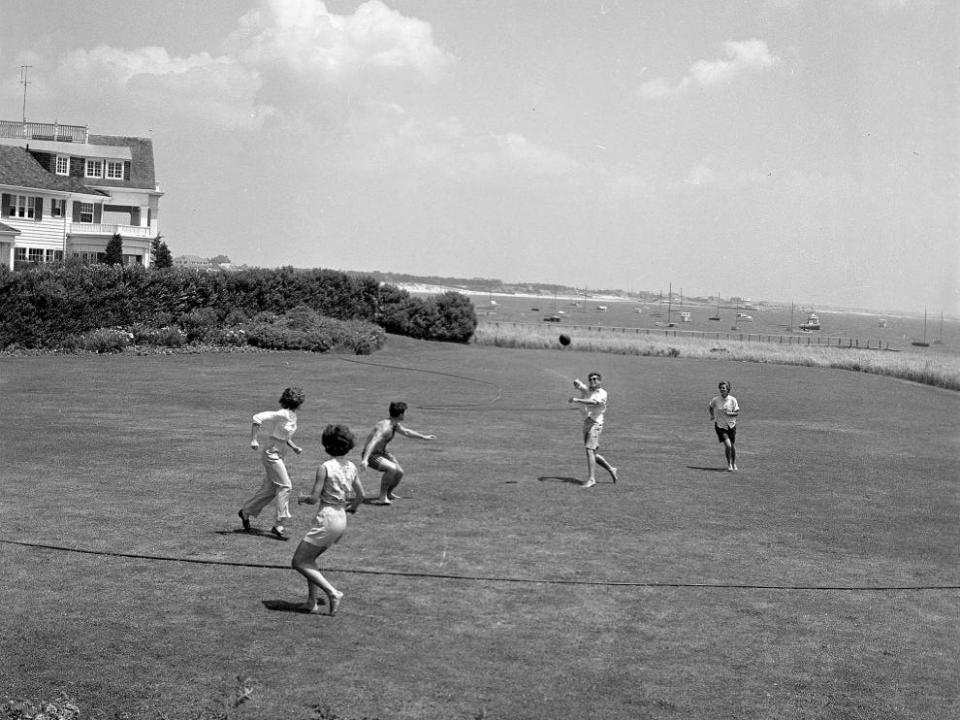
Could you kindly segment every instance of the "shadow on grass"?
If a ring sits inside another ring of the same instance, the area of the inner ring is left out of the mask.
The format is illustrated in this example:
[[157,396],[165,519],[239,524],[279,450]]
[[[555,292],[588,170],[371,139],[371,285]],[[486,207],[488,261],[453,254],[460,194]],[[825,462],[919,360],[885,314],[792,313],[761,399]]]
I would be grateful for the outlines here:
[[537,481],[544,482],[560,482],[581,485],[583,481],[577,478],[564,476],[540,476]]
[[[262,605],[269,610],[281,612],[289,612],[299,614],[310,614],[302,608],[302,602],[293,602],[282,600],[263,600]],[[326,604],[325,598],[319,598],[318,602],[321,606]]]
[[255,528],[251,528],[251,530],[247,531],[242,528],[237,528],[229,530],[218,530],[214,533],[221,535],[236,535],[234,534],[262,537],[277,541],[286,542],[277,537],[271,531]]
[[703,466],[687,466],[687,468],[693,470],[697,470],[707,472],[726,472],[726,467],[717,467],[709,466],[711,467]]

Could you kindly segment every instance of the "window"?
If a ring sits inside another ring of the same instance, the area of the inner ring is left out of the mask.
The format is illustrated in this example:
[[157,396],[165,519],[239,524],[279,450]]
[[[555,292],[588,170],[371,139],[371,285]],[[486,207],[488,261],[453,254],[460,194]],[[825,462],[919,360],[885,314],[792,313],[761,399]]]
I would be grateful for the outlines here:
[[124,167],[123,162],[118,162],[106,161],[106,177],[109,179],[118,179],[122,180],[124,176]]
[[79,203],[79,222],[84,223],[94,223],[94,207],[92,203]]
[[86,162],[85,173],[85,177],[92,178],[98,178],[103,177],[103,161],[87,159]]
[[66,213],[66,199],[52,199],[51,204],[51,215],[54,217],[64,217]]
[[44,250],[40,248],[28,248],[28,261],[33,262],[39,263],[44,261]]
[[56,158],[56,175],[69,176],[70,160],[69,156],[58,155]]
[[27,196],[16,195],[12,197],[10,217],[34,219],[35,215],[35,198]]
[[27,258],[27,249],[23,247],[16,247],[15,250],[15,262],[26,262]]
[[63,250],[57,250],[47,249],[45,253],[45,262],[49,263],[61,261],[63,258]]

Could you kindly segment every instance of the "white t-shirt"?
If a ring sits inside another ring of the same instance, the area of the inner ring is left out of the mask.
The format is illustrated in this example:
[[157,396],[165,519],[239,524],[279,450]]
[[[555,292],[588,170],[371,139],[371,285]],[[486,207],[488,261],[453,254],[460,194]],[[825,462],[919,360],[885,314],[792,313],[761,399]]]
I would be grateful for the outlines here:
[[719,395],[714,397],[711,401],[710,406],[713,410],[713,415],[715,424],[720,427],[733,428],[736,424],[736,417],[727,413],[739,413],[739,407],[735,397],[729,394],[725,399]]
[[582,399],[589,399],[598,402],[594,405],[581,404],[580,406],[584,412],[585,416],[590,418],[595,424],[603,424],[605,411],[607,408],[607,391],[601,387],[593,391],[585,390],[581,392]]

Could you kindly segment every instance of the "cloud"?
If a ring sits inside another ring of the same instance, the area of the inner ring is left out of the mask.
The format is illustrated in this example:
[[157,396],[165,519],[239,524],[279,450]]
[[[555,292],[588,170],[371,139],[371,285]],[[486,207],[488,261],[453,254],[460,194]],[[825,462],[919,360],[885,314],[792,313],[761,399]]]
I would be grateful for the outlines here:
[[57,69],[57,84],[67,92],[81,92],[88,96],[94,95],[116,103],[120,107],[137,104],[161,115],[189,117],[232,129],[259,127],[263,120],[275,112],[269,106],[255,106],[254,99],[261,83],[258,73],[245,67],[229,56],[215,57],[205,52],[185,57],[171,57],[163,47],[145,47],[129,51],[102,45],[91,50],[79,49],[68,54]]
[[460,118],[448,117],[437,120],[425,120],[413,117],[395,105],[380,105],[357,118],[351,133],[355,169],[374,175],[388,174],[400,169],[404,171],[416,170],[453,181],[470,181],[550,179],[577,178],[585,170],[576,160],[561,152],[533,142],[523,135],[513,132],[478,135],[469,133]]
[[753,39],[745,41],[729,41],[724,44],[726,59],[709,60],[699,60],[692,65],[685,76],[675,83],[663,78],[657,78],[649,81],[640,86],[639,93],[642,98],[655,99],[678,95],[696,86],[707,87],[729,83],[745,75],[764,71],[779,63],[779,58],[771,54],[765,41]]
[[673,186],[678,189],[694,186],[713,186],[727,189],[747,187],[772,182],[777,179],[775,172],[754,167],[750,168],[735,168],[717,169],[714,163],[709,157],[690,169],[679,183]]
[[430,23],[418,19],[406,17],[377,0],[370,0],[360,5],[352,15],[339,15],[329,12],[325,4],[314,0],[269,0],[240,19],[238,29],[229,36],[227,44],[247,66],[258,68],[280,67],[311,82],[332,84],[348,81],[362,74],[379,73],[412,75],[430,82],[438,80],[453,62],[453,57],[435,44]]

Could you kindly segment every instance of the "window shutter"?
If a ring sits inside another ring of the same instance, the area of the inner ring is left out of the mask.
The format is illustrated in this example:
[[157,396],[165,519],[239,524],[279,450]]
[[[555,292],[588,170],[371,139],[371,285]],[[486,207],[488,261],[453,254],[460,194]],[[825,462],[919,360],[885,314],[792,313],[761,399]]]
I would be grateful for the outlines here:
[[124,180],[129,181],[131,177],[131,162],[127,161],[124,162],[123,177]]
[[11,195],[3,192],[2,197],[2,217],[10,217],[10,205]]
[[82,158],[72,156],[70,159],[70,168],[69,175],[75,177],[83,177],[84,173],[84,159]]
[[43,212],[43,197],[34,197],[35,216],[35,220],[39,222],[42,220]]
[[72,218],[72,222],[77,223],[80,221],[80,208],[81,204],[78,200],[73,202]]
[[102,205],[96,204],[94,207],[94,224],[100,224],[102,219]]

